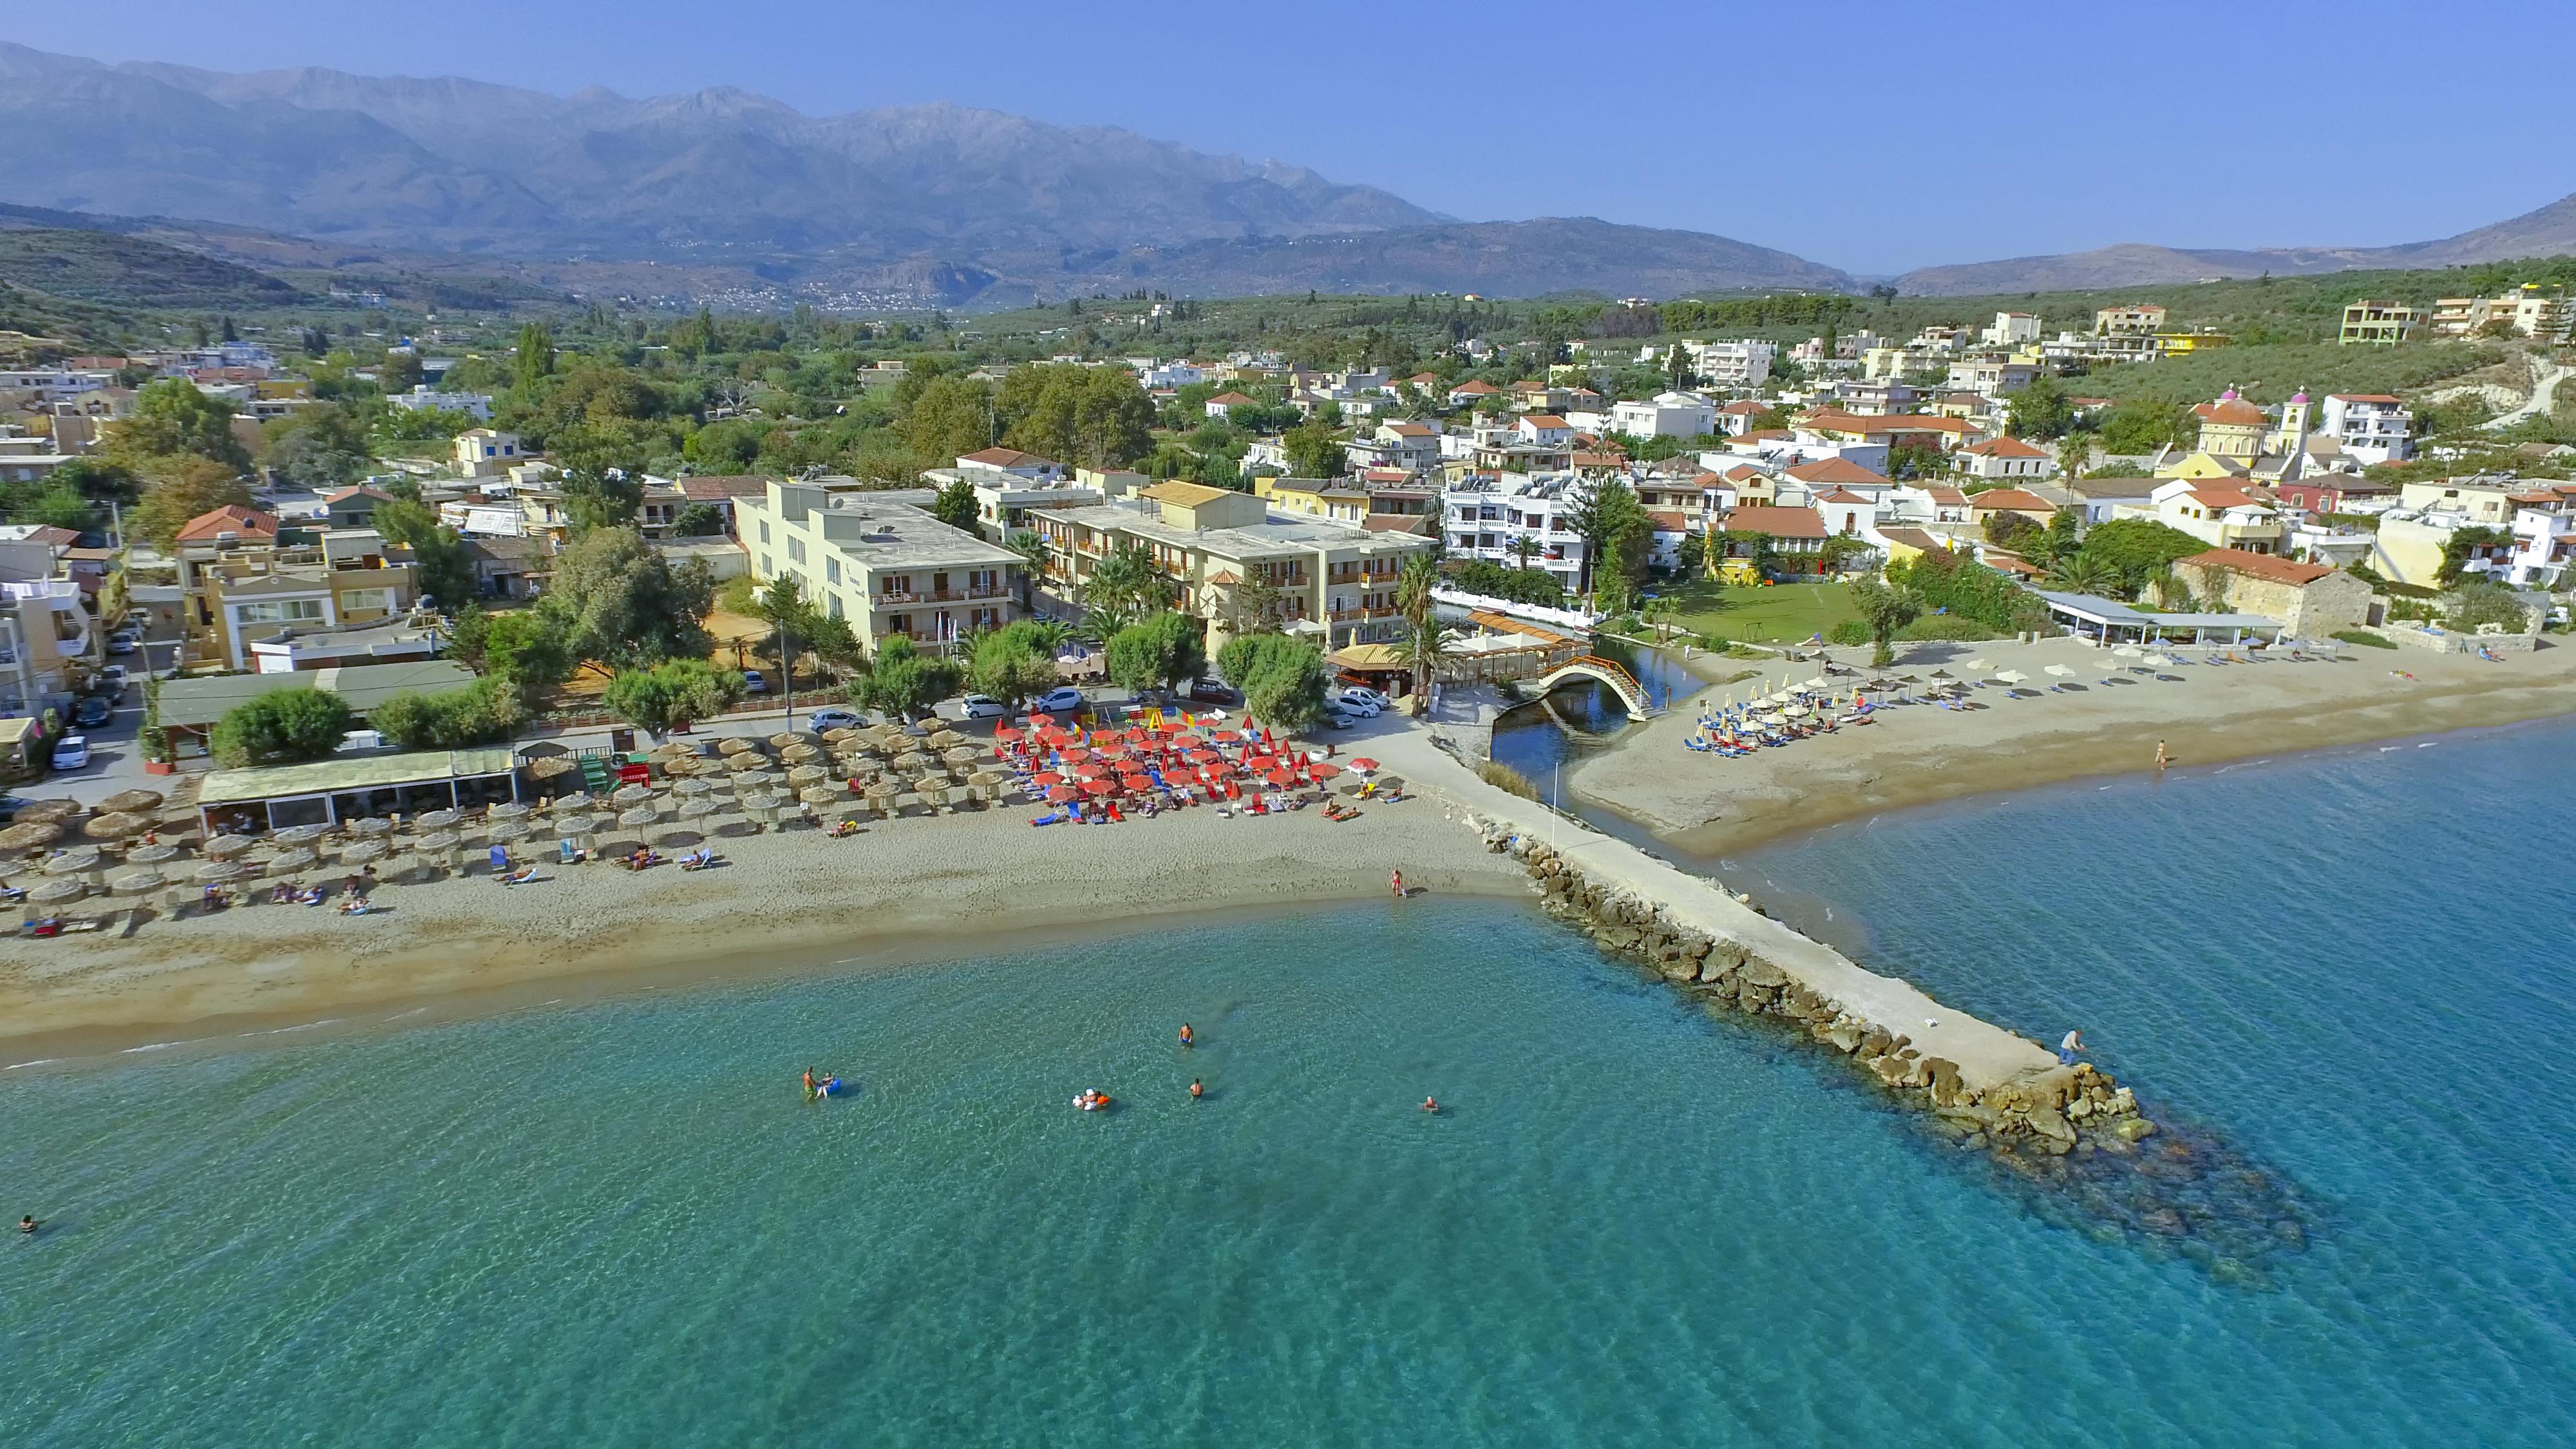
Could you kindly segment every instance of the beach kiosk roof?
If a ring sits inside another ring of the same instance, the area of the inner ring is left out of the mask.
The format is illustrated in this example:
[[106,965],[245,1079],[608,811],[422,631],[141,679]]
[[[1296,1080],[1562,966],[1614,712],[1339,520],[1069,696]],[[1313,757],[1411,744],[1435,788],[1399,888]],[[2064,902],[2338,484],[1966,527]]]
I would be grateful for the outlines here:
[[455,808],[517,798],[516,758],[507,746],[337,758],[304,764],[214,771],[204,777],[197,800],[200,822],[212,837],[217,819],[256,831],[377,816],[396,810],[419,811],[440,807]]
[[2141,611],[2128,604],[2088,595],[2037,591],[2052,617],[2067,620],[2107,641],[2132,637],[2142,642],[2152,637],[2188,636],[2197,639],[2218,633],[2237,643],[2247,633],[2277,637],[2286,632],[2286,624],[2265,616],[2246,614],[2160,614]]
[[478,676],[462,665],[443,659],[284,672],[167,679],[160,693],[160,719],[165,727],[198,728],[212,725],[232,708],[275,689],[307,686],[340,695],[353,712],[363,715],[374,705],[405,692],[433,693],[470,686]]

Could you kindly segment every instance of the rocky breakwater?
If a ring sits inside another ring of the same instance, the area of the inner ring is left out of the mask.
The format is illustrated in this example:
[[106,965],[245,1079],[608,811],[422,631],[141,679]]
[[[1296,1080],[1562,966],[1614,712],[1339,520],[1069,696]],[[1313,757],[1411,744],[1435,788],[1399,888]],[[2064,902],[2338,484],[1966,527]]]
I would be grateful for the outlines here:
[[[1507,853],[1528,868],[1549,912],[1586,930],[1606,951],[1638,962],[1717,1011],[1772,1018],[1853,1062],[1896,1098],[1934,1113],[1942,1129],[1969,1145],[2036,1158],[2066,1155],[2083,1146],[2125,1154],[2156,1131],[2129,1089],[2088,1064],[2065,1066],[2038,1044],[1933,1001],[1908,983],[1867,972],[1838,953],[1763,915],[1751,903],[1613,841],[1590,835],[1567,847],[1552,846],[1507,821],[1472,818],[1491,849]],[[1613,875],[1580,857],[1595,850],[1626,852],[1634,863]],[[1659,871],[1670,880],[1639,881]]]
[[1651,970],[1716,1013],[1745,1015],[1798,1034],[1853,1065],[1899,1106],[1919,1109],[1931,1131],[2029,1192],[2035,1210],[2095,1236],[2152,1245],[2198,1262],[2224,1281],[2260,1287],[2273,1254],[2305,1246],[2308,1217],[2285,1180],[2247,1160],[2224,1140],[2151,1121],[2131,1089],[2086,1062],[2067,1067],[2034,1041],[1938,1004],[1908,983],[1875,974],[1761,913],[1753,903],[1612,839],[1587,833],[1558,845],[1508,819],[1469,814],[1489,849],[1509,855],[1527,868],[1550,913],[1588,932],[1605,951]]

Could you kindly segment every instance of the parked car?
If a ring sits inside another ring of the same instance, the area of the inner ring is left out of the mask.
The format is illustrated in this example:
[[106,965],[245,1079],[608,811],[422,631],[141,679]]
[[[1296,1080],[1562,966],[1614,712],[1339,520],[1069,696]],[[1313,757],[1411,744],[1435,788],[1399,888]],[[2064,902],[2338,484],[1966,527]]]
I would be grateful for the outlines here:
[[52,757],[52,768],[57,771],[69,771],[84,768],[90,761],[89,745],[85,735],[74,734],[63,737],[56,745]]
[[863,717],[856,711],[838,708],[826,708],[813,711],[808,718],[810,727],[818,731],[843,728],[856,728],[863,724]]
[[1382,698],[1373,691],[1354,687],[1345,689],[1328,696],[1328,704],[1360,718],[1375,717],[1384,711],[1385,705]]
[[1238,693],[1221,681],[1212,679],[1198,679],[1187,682],[1183,690],[1185,696],[1196,702],[1229,706],[1241,702]]
[[116,632],[109,637],[107,644],[107,652],[112,655],[132,655],[139,649],[140,637],[137,632],[129,629]]
[[1323,722],[1329,727],[1335,729],[1351,729],[1358,721],[1350,714],[1335,706],[1328,705],[1323,714]]
[[120,696],[128,683],[128,672],[126,666],[119,664],[109,664],[100,673],[99,680],[101,691]]
[[1078,711],[1085,707],[1087,700],[1080,689],[1072,686],[1060,686],[1039,697],[1032,702],[1031,708],[1052,713]]
[[759,695],[768,693],[768,687],[762,671],[755,669],[745,669],[743,675],[747,694]]
[[113,701],[100,695],[90,695],[82,698],[73,711],[73,722],[81,728],[96,728],[108,724],[113,717],[115,707]]
[[1003,717],[1007,712],[999,702],[983,694],[969,693],[961,698],[961,719],[971,720]]
[[1365,700],[1373,705],[1382,712],[1392,706],[1392,697],[1375,689],[1358,685],[1345,685],[1335,692],[1342,697],[1355,700]]

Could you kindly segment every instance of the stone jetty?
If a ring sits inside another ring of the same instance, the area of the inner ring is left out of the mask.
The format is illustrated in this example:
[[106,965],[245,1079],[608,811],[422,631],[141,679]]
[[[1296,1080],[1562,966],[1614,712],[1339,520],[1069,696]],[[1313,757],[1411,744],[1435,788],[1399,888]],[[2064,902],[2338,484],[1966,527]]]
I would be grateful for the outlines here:
[[1846,1057],[1902,1101],[1938,1115],[1938,1125],[1962,1142],[2019,1157],[2058,1157],[2082,1147],[2127,1154],[2157,1127],[2140,1112],[2132,1091],[2086,1063],[2065,1067],[2041,1044],[1939,1003],[1906,981],[1876,974],[1766,915],[1747,899],[1545,807],[1489,784],[1418,732],[1371,743],[1413,778],[1455,798],[1490,850],[1508,854],[1528,869],[1550,912],[1588,931],[1604,949],[1648,967],[1714,1010],[1772,1018],[1811,1037],[1821,1049]]

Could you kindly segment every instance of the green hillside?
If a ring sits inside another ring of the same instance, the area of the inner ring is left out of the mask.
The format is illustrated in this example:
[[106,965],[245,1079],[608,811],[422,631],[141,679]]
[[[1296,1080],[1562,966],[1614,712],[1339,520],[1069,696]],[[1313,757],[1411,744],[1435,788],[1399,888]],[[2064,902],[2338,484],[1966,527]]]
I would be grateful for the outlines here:
[[0,282],[67,301],[128,308],[218,308],[247,309],[298,305],[315,300],[288,283],[253,269],[136,237],[86,230],[29,229],[0,231]]

